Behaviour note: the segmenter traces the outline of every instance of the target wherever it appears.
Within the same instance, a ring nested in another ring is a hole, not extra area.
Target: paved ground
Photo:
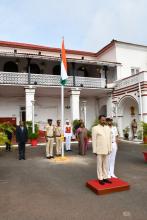
[[[56,162],[45,159],[45,148],[41,146],[33,149],[29,147],[27,149],[27,160],[23,161],[19,161],[17,158],[17,150],[15,149],[11,152],[0,151],[0,220],[54,220],[58,219],[69,220],[115,220],[127,219],[140,220],[145,220],[147,215],[147,163],[144,162],[142,152],[145,148],[143,145],[139,145],[124,143],[120,143],[118,151],[116,165],[116,175],[127,181],[131,184],[131,189],[128,191],[100,196],[98,196],[85,187],[85,182],[88,180],[96,177],[96,159],[89,147],[88,155],[84,157],[80,156],[77,156],[77,146],[73,146],[74,150],[73,153],[68,153],[69,157],[69,161],[62,163]]]

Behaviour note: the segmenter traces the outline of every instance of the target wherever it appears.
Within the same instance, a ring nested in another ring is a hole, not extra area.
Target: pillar
[[[110,92],[107,96],[107,116],[112,117],[113,116],[113,112],[112,99],[112,95]]]
[[[86,128],[87,120],[87,116],[86,118],[87,114],[87,105],[86,107],[87,101],[85,100],[83,101],[82,102],[83,111],[84,117],[84,123]]]
[[[80,91],[79,89],[72,89],[70,93],[70,99],[71,113],[71,119],[72,121],[76,119],[79,119],[80,115],[79,112],[80,114],[79,109],[79,105]]]
[[[35,99],[34,101],[35,92],[35,88],[34,88],[30,86],[30,87],[25,88],[26,98],[26,121],[32,121],[33,119],[33,114],[32,116],[34,104]]]

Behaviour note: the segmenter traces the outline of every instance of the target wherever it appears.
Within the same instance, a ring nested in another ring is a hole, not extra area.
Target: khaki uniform
[[[97,175],[99,180],[107,179],[108,177],[108,154],[110,154],[112,150],[111,137],[111,129],[107,126],[103,126],[99,124],[99,125],[93,127],[92,130],[92,141],[93,153],[97,154]]]
[[[61,154],[62,142],[62,141],[61,137],[63,133],[62,130],[61,126],[57,126],[55,127],[55,131],[56,145],[56,154],[59,155]]]
[[[54,136],[54,127],[52,124],[51,127],[48,123],[45,128],[46,128],[46,136],[47,140],[46,147],[46,156],[48,157],[52,157],[53,155],[53,150]]]

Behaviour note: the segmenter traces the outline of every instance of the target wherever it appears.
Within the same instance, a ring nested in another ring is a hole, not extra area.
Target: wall
[[[145,47],[144,47],[135,46],[127,44],[122,44],[116,43],[116,61],[122,63],[121,71],[118,74],[118,80],[129,76],[131,75],[131,68],[134,67],[138,67],[140,68],[140,72],[146,70],[147,70],[147,48]]]

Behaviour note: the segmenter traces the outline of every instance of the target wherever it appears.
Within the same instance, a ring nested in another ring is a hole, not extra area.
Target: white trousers
[[[97,174],[98,180],[100,180],[107,179],[108,177],[108,155],[99,155],[101,154],[97,155]]]
[[[114,176],[115,174],[114,175],[115,161],[117,149],[117,143],[115,142],[116,143],[112,143],[112,151],[110,155],[108,156],[109,166],[109,176]]]
[[[64,136],[66,137],[66,150],[71,150],[71,135]]]

